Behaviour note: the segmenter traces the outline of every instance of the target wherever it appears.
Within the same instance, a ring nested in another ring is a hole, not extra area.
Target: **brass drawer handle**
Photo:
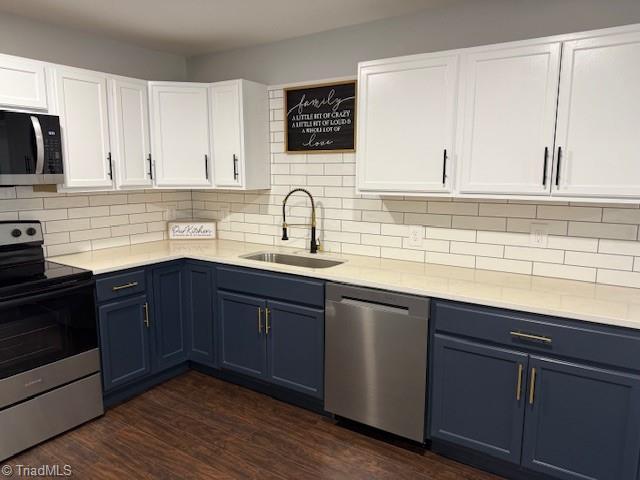
[[[516,400],[519,402],[521,398],[522,383],[523,377],[523,369],[524,369],[522,364],[518,364],[518,374],[517,379],[516,396]]]
[[[258,333],[262,333],[262,308],[260,307],[258,307],[258,313],[257,311],[258,321]]]
[[[143,304],[144,314],[144,323],[146,327],[146,328],[150,328],[149,313],[148,303],[146,301],[144,305]]]
[[[536,374],[536,368],[532,368],[531,373],[530,391],[529,394],[529,404],[532,405],[534,404],[535,394]]]
[[[548,344],[552,344],[552,338],[545,336],[531,334],[514,331],[510,331],[510,335],[517,338],[542,342]]]
[[[268,335],[271,328],[270,323],[270,310],[267,306],[266,311],[266,316],[265,331],[267,335]]]
[[[112,291],[115,292],[126,289],[131,288],[138,286],[138,282],[136,281],[134,281],[126,284],[112,287]]]

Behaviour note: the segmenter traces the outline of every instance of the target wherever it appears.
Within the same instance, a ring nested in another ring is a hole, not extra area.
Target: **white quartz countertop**
[[[604,324],[640,329],[640,289],[610,286],[576,281],[393,260],[370,257],[321,253],[316,256],[347,261],[340,265],[323,269],[314,269],[242,259],[241,255],[262,251],[297,252],[307,254],[300,250],[225,240],[186,240],[180,241],[162,241],[54,257],[48,260],[93,271],[95,275],[172,260],[186,258],[254,268],[413,294],[568,318]]]

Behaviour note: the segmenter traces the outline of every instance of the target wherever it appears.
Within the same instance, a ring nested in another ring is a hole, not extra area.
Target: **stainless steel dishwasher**
[[[429,300],[425,298],[333,283],[326,285],[325,338],[325,411],[420,442],[425,441],[425,418]]]

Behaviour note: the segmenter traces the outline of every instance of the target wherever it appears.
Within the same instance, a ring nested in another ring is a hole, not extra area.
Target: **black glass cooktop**
[[[43,262],[44,271],[31,275],[23,276],[18,278],[12,277],[0,279],[0,298],[27,294],[32,291],[36,291],[51,286],[55,286],[67,282],[71,283],[92,278],[92,272],[87,270],[60,264],[48,261]],[[42,270],[42,264],[39,269]]]

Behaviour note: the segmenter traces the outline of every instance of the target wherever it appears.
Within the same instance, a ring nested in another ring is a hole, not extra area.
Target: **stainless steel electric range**
[[[0,461],[102,414],[103,410],[94,286],[91,272],[46,261],[43,252],[43,236],[41,224],[36,221],[1,221],[0,226]]]

